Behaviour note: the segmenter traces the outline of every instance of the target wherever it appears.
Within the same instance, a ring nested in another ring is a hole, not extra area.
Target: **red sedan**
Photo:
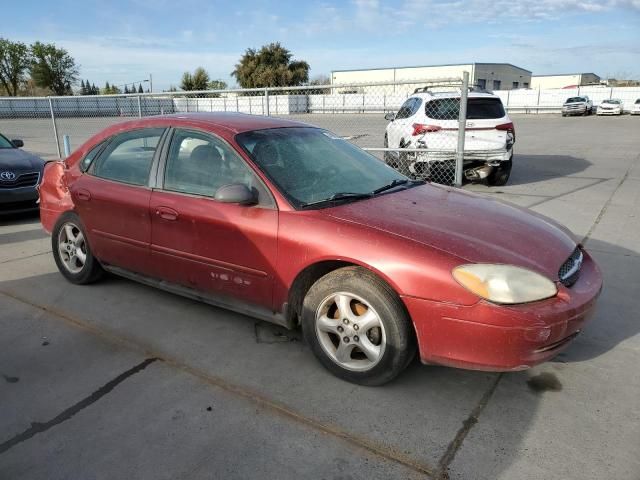
[[[160,116],[118,124],[93,137],[63,162],[47,164],[41,191],[41,223],[52,235],[53,256],[61,273],[74,284],[95,282],[107,271],[179,294],[292,328],[301,324],[304,336],[321,363],[335,375],[358,384],[379,385],[397,376],[413,358],[417,348],[422,362],[481,370],[504,371],[524,369],[553,357],[577,335],[592,311],[603,284],[595,262],[564,227],[533,212],[456,189],[412,181],[365,152],[325,130],[300,123],[265,117],[223,113]]]

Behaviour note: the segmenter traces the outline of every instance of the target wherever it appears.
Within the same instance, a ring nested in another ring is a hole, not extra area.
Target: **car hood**
[[[465,262],[510,264],[537,271],[557,281],[559,267],[565,262],[576,246],[573,236],[567,229],[547,218],[532,211],[493,199],[451,188],[432,185],[425,185],[323,210],[324,214],[339,220],[358,224],[417,242],[456,256]]]
[[[41,171],[44,164],[44,160],[32,154],[16,148],[10,148],[8,149],[0,149],[0,171],[9,170],[15,173],[30,171],[28,172]]]

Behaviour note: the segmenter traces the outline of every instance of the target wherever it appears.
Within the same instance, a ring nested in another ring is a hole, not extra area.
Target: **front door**
[[[203,132],[177,129],[173,134],[164,167],[161,171],[161,188],[153,191],[150,204],[151,222],[151,253],[157,277],[211,294],[238,300],[271,309],[277,247],[278,212],[271,194],[239,155],[221,139]],[[259,204],[248,206],[218,202],[214,198],[216,190],[222,185],[242,183],[255,190]]]
[[[102,262],[141,273],[149,273],[150,265],[150,250],[151,226],[149,214],[149,206],[151,191],[148,185],[150,172],[156,149],[164,129],[153,128],[137,130],[117,135],[108,144],[100,155],[91,165],[88,171],[72,184],[71,193],[75,206],[86,229],[93,252]]]

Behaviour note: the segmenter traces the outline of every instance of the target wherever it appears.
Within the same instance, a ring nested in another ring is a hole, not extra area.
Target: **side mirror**
[[[256,194],[245,184],[227,184],[229,185],[224,185],[217,189],[214,197],[216,201],[223,203],[233,203],[241,205],[252,205],[257,203],[258,201]]]
[[[25,145],[24,144],[23,140],[18,139],[14,139],[10,142],[17,148],[21,148]]]
[[[395,117],[395,114],[392,112],[390,112],[385,114],[384,118],[389,121],[394,121]]]

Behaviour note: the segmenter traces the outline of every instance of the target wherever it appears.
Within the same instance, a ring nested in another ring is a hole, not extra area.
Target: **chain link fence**
[[[218,90],[191,92],[168,92],[148,94],[82,96],[31,98],[0,98],[0,132],[9,138],[23,138],[27,149],[45,158],[65,158],[65,139],[72,150],[106,127],[123,121],[150,116],[196,112],[236,112],[279,117],[303,122],[327,129],[366,150],[410,178],[437,182],[449,185],[460,185],[462,180],[462,153],[464,149],[465,110],[469,76],[460,79],[414,80],[392,83],[344,84],[274,88]],[[426,102],[420,99],[434,94],[439,94],[438,110],[426,112]]]

